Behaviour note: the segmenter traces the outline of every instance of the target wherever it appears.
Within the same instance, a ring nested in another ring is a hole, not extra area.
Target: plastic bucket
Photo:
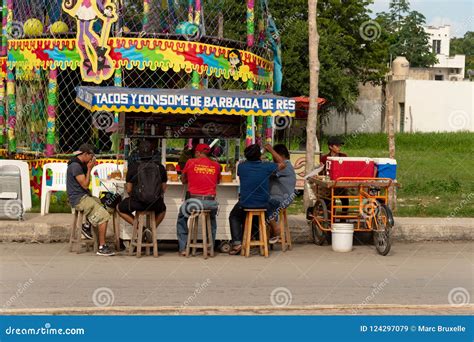
[[[354,228],[353,224],[349,223],[336,223],[332,225],[332,230],[343,231],[349,231],[347,230],[353,231],[354,229]]]
[[[354,228],[352,224],[334,224],[332,228],[332,247],[333,251],[338,252],[348,252],[352,251],[353,241],[353,236]]]

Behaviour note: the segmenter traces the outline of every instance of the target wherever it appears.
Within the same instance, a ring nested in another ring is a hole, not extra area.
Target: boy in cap
[[[189,159],[186,163],[182,173],[181,179],[183,184],[188,184],[188,188],[189,196],[180,208],[177,221],[177,232],[179,247],[179,255],[184,256],[186,248],[188,232],[187,220],[192,213],[193,209],[199,210],[200,209],[211,210],[211,227],[213,240],[212,244],[215,240],[217,226],[216,217],[218,206],[216,199],[216,187],[220,180],[221,168],[220,164],[210,159],[211,147],[206,144],[198,144],[195,148],[195,158]]]
[[[70,204],[76,210],[83,211],[88,221],[93,225],[98,227],[99,249],[96,255],[107,256],[114,255],[114,252],[106,245],[105,241],[107,225],[108,221],[111,217],[109,213],[104,207],[99,198],[93,197],[89,190],[89,186],[91,178],[91,171],[96,161],[93,146],[88,144],[82,144],[77,153],[68,163],[66,179],[66,189]],[[93,238],[91,232],[83,226],[82,233],[89,239]]]
[[[321,156],[320,161],[321,164],[324,165],[323,174],[325,174],[326,170],[326,162],[328,157],[347,157],[347,154],[341,152],[341,148],[344,144],[344,142],[341,138],[334,136],[333,137],[329,137],[328,142],[329,153]]]

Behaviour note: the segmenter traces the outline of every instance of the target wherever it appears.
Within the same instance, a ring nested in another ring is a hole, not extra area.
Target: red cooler
[[[326,167],[327,171],[331,180],[336,180],[341,177],[374,177],[374,162],[371,158],[351,157],[327,157]]]

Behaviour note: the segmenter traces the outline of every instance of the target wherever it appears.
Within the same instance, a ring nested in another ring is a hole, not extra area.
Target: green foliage
[[[404,56],[409,60],[411,67],[428,67],[434,65],[437,61],[436,55],[431,50],[429,44],[429,35],[423,28],[426,22],[424,15],[416,11],[410,11],[410,4],[408,0],[391,0],[389,13],[383,12],[378,14],[377,20],[380,22],[388,41],[390,45],[389,50],[390,55],[394,58],[398,56]]]
[[[361,26],[370,20],[368,5],[373,1],[369,0],[329,0],[318,2],[318,29],[320,37],[319,51],[320,67],[319,92],[321,97],[326,98],[331,106],[343,111],[352,109],[358,96],[358,82],[366,82],[380,84],[387,69],[386,64],[388,60],[388,44],[381,39],[365,40],[360,33]],[[281,34],[283,63],[283,96],[309,95],[309,67],[308,44],[307,2],[302,0],[276,0],[272,2],[271,10]]]
[[[455,38],[451,39],[450,50],[450,55],[461,54],[466,55],[466,77],[468,77],[468,71],[470,70],[474,71],[474,31],[466,32],[463,38]]]

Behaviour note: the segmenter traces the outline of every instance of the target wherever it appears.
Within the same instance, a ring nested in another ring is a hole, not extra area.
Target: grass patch
[[[397,199],[397,207],[395,211],[396,216],[431,217],[474,217],[474,133],[432,133],[396,134],[397,178],[402,187],[398,189]],[[344,136],[346,144],[342,150],[350,156],[369,157],[388,157],[388,142],[386,134],[360,134]],[[67,202],[67,197],[64,193],[51,203],[50,212],[70,213],[70,208]],[[288,209],[289,214],[303,214],[303,197],[299,195]],[[33,202],[32,212],[39,212],[39,200]],[[327,153],[327,140],[322,140],[323,153]]]
[[[474,217],[474,133],[464,132],[460,133],[436,133],[396,134],[397,179],[401,186],[397,194],[397,208],[395,212],[397,216],[432,217]],[[350,156],[371,157],[388,157],[388,145],[387,134],[360,134],[344,136],[346,143],[342,150]],[[303,213],[301,198],[290,207],[290,213]],[[324,152],[327,153],[327,141],[325,138],[321,143]]]

